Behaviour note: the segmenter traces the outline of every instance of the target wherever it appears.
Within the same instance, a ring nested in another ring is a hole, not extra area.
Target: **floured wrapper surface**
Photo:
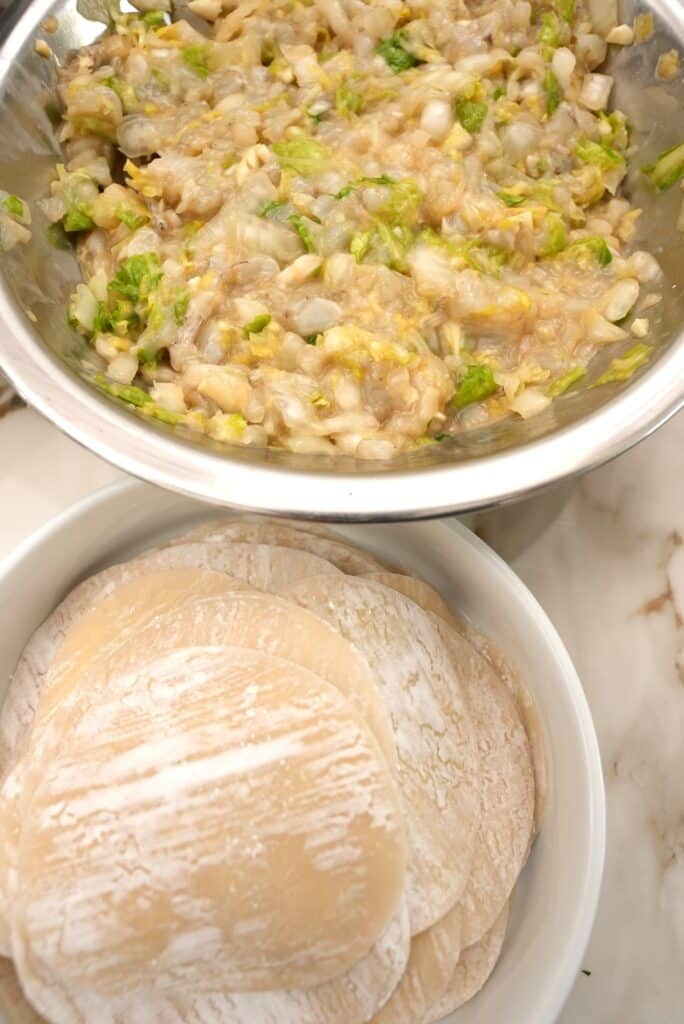
[[[97,603],[107,600],[121,585],[128,585],[131,608],[117,607],[116,626],[106,616],[106,606],[101,616],[85,618],[84,623],[92,631],[92,642],[85,640],[93,647],[106,641],[115,642],[164,609],[195,597],[221,593],[246,585],[236,581],[229,581],[220,573],[210,573],[190,565],[176,574],[157,571],[157,580],[147,581],[153,568],[142,559],[105,569],[76,586],[34,633],[29,640],[12,677],[6,698],[0,710],[0,778],[7,771],[20,752],[44,690],[46,677],[67,634]]]
[[[467,620],[454,612],[438,592],[425,581],[401,574],[384,572],[367,574],[368,578],[381,582],[410,598],[424,610],[434,613],[460,634],[491,664],[500,680],[507,688],[514,699],[526,733],[533,763],[535,782],[535,834],[540,829],[544,813],[548,789],[546,757],[542,724],[535,704],[520,673],[508,657],[491,639],[480,632]]]
[[[12,931],[30,952],[31,961],[73,990],[113,997],[150,987],[171,993],[315,986],[351,968],[376,942],[400,902],[404,886],[405,834],[397,790],[381,753],[365,723],[340,692],[304,669],[264,654],[226,647],[183,649],[113,680],[100,701],[88,705],[52,761],[49,775],[26,772],[22,794],[22,832],[17,863],[17,891],[12,906]]]
[[[212,522],[203,524],[171,542],[172,545],[198,541],[226,545],[237,542],[246,542],[281,546],[310,553],[331,563],[341,571],[354,575],[383,570],[382,565],[373,556],[325,530],[310,532],[312,526],[308,528],[266,520],[247,520],[240,518]]]
[[[21,963],[25,989],[35,1003],[49,1006],[54,1015],[59,1007],[59,1024],[167,1024],[272,1024],[366,1024],[389,998],[403,975],[408,960],[411,941],[407,908],[402,904],[370,952],[348,971],[321,985],[305,990],[279,990],[260,992],[232,992],[222,989],[190,996],[181,994],[167,995],[152,989],[146,990],[142,1006],[138,993],[127,993],[112,999],[81,993],[72,994],[55,984],[54,979],[41,977],[27,958],[23,949],[17,951],[17,960]],[[35,1024],[30,1017],[26,1024]]]
[[[428,1016],[429,1024],[435,1024],[452,1013],[478,993],[482,988],[492,973],[500,956],[505,937],[509,914],[508,904],[502,911],[490,931],[478,942],[464,951],[443,997],[431,1010]]]
[[[428,615],[405,597],[373,581],[349,577],[335,578],[317,577],[290,586],[282,593],[327,621],[360,650],[373,671],[394,727],[399,763],[399,779],[409,826],[409,873],[407,893],[413,935],[423,931],[446,914],[460,898],[469,878],[478,824],[478,758],[468,713],[460,692],[451,659]]]
[[[461,952],[461,910],[457,904],[444,918],[412,939],[409,960],[402,978],[390,999],[373,1019],[372,1024],[421,1024],[431,1009],[444,995],[458,964]]]
[[[192,598],[147,620],[134,633],[109,637],[94,645],[88,642],[93,635],[84,617],[73,626],[57,657],[53,670],[63,675],[62,666],[67,666],[68,693],[62,686],[59,710],[61,722],[78,711],[84,698],[78,683],[81,679],[86,685],[86,700],[98,700],[91,681],[84,677],[96,675],[106,687],[109,676],[134,669],[152,650],[159,656],[181,647],[228,644],[260,651],[293,661],[333,684],[352,701],[365,718],[393,772],[397,772],[397,754],[391,722],[369,666],[357,650],[328,624],[308,611],[278,597],[261,593],[232,591],[227,581],[225,594]],[[120,610],[132,607],[132,585],[123,585],[109,598],[94,607],[88,617],[102,623],[116,621]],[[152,574],[147,589],[154,601]],[[160,585],[165,586],[167,573],[161,573]]]

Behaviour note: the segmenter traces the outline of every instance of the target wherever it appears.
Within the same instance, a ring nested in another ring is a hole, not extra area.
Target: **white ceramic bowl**
[[[337,527],[339,532],[391,563],[423,577],[437,587],[450,603],[499,644],[517,662],[536,701],[544,730],[549,766],[549,800],[543,827],[516,892],[512,917],[502,956],[488,984],[475,999],[449,1018],[450,1024],[553,1024],[578,973],[596,912],[604,859],[605,811],[600,757],[591,718],[578,677],[557,632],[531,594],[505,563],[474,535],[457,522],[418,523]],[[0,695],[29,635],[76,582],[89,574],[182,530],[211,512],[196,502],[128,480],[98,492],[46,525],[0,567],[0,607],[11,609],[11,628],[4,628],[0,648]]]

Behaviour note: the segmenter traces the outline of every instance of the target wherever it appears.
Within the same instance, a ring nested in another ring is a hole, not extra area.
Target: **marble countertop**
[[[476,517],[475,530],[508,560],[547,610],[573,657],[591,705],[601,747],[608,802],[608,848],[605,878],[598,916],[583,967],[559,1024],[675,1024],[684,1020],[684,760],[684,414],[626,456],[564,488],[515,507]],[[54,514],[121,474],[70,441],[34,413],[18,404],[0,411],[0,559]]]

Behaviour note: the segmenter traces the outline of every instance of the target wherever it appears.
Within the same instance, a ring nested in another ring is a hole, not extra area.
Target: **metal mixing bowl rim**
[[[306,470],[283,465],[251,463],[232,455],[228,445],[223,453],[182,442],[170,432],[160,431],[106,398],[75,374],[35,338],[24,316],[20,314],[4,281],[0,278],[0,365],[24,399],[72,438],[126,472],[157,485],[201,500],[247,510],[313,518],[362,521],[425,518],[495,506],[530,494],[610,460],[650,434],[684,405],[684,331],[631,386],[579,421],[536,440],[493,454],[435,466],[372,471],[366,464],[359,473]],[[0,91],[13,59],[52,3],[38,0],[17,21],[0,52]]]

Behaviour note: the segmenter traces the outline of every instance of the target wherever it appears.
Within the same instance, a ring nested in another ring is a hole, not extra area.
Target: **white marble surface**
[[[684,415],[627,456],[568,487],[564,492],[479,518],[477,530],[509,560],[549,612],[573,656],[593,711],[601,746],[608,798],[608,852],[605,880],[597,922],[585,962],[586,975],[580,973],[560,1024],[680,1024],[684,1021],[684,542]],[[27,409],[12,409],[0,421],[0,558],[52,515],[120,474],[65,438]],[[554,511],[558,513],[544,532],[541,525]]]

